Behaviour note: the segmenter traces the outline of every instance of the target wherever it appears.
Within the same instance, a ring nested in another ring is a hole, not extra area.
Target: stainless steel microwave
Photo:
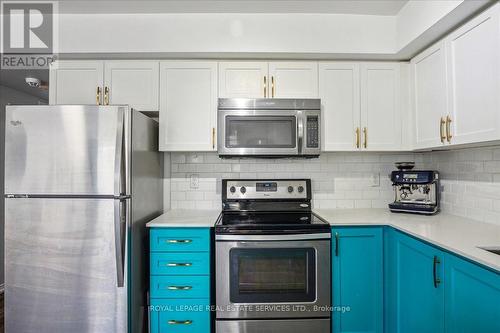
[[[233,98],[220,98],[218,102],[218,154],[222,157],[251,156],[272,157],[300,156],[307,157],[317,157],[320,153],[321,104],[320,99],[255,99]]]

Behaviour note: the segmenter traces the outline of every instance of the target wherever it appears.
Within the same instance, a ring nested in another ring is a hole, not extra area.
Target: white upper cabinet
[[[400,105],[400,63],[362,63],[361,69],[361,145],[364,150],[378,151],[391,150],[401,150],[402,146],[402,113],[406,111]]]
[[[355,63],[337,62],[319,63],[319,86],[320,92],[319,96],[322,102],[322,139],[324,151],[351,151],[360,148],[360,79],[359,64]]]
[[[446,55],[444,42],[439,42],[414,58],[411,63],[414,89],[415,129],[415,148],[425,148],[441,146],[446,142],[445,129],[445,119],[449,115],[448,110],[446,71]]]
[[[142,111],[159,111],[159,61],[105,61],[104,90],[105,104],[128,104],[134,109]]]
[[[263,98],[268,97],[269,87],[267,75],[268,75],[268,62],[232,61],[234,62],[219,62],[219,97],[224,98]]]
[[[160,113],[159,117],[160,127],[160,150],[167,151],[211,151],[216,150],[216,135],[215,131],[217,104],[217,62],[189,61],[166,61],[160,63]]]
[[[402,149],[402,114],[408,110],[400,104],[400,63],[360,63],[338,62],[319,63],[319,81],[320,97],[322,101],[322,115],[323,151],[396,151]]]
[[[102,61],[58,61],[51,64],[49,75],[49,104],[98,104],[102,103],[103,63]]]
[[[159,63],[154,61],[64,61],[58,61],[51,65],[49,84],[49,98],[50,104],[96,104],[100,105],[119,104],[128,104],[131,108],[143,111],[158,111],[159,73]]]
[[[302,62],[292,61],[290,62],[269,62],[269,71],[270,97],[277,98],[318,98],[318,62]]]
[[[499,19],[500,5],[498,4],[472,20],[449,35],[446,39],[448,54],[448,79],[451,87],[450,92],[451,122],[450,127],[451,144],[464,144],[494,140],[500,140],[500,24]]]

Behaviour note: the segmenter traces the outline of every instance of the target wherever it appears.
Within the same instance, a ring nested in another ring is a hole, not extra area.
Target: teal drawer
[[[160,276],[152,275],[150,278],[150,292],[151,298],[209,298],[210,292],[210,281],[209,276]]]
[[[150,333],[210,333],[210,324],[209,299],[193,299],[191,300],[152,300],[150,308]]]
[[[152,252],[150,256],[150,270],[152,275],[210,275],[210,257],[209,252],[177,252],[159,253]]]
[[[208,252],[210,249],[210,228],[152,228],[150,232],[150,248],[152,252]]]

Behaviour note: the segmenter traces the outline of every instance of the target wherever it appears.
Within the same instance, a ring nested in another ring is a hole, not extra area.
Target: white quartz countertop
[[[390,226],[442,248],[489,267],[500,272],[500,256],[478,248],[478,246],[487,247],[500,247],[500,226],[476,221],[443,213],[432,216],[424,216],[408,214],[394,214],[385,209],[346,209],[328,210],[318,209],[313,212],[328,222],[333,226]],[[193,210],[175,209],[166,212],[148,223],[146,227],[213,227],[220,213],[220,210]]]
[[[149,227],[213,227],[221,211],[219,210],[195,210],[179,209],[175,209],[166,212],[149,222],[146,226]]]
[[[383,209],[361,209],[327,210],[318,209],[313,211],[319,216],[329,222],[331,226],[382,226],[387,225],[447,250],[494,269],[500,272],[500,256],[478,248],[478,246],[485,247],[500,247],[500,226],[477,221],[442,213],[432,216],[424,216],[408,214],[396,214]]]

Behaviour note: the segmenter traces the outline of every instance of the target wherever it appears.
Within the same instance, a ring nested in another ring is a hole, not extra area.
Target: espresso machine
[[[414,162],[401,162],[396,164],[398,170],[391,173],[391,179],[395,194],[395,201],[389,204],[389,209],[393,212],[403,212],[430,215],[438,213],[440,209],[440,189],[439,174],[437,171],[421,170],[413,170],[414,166]]]

